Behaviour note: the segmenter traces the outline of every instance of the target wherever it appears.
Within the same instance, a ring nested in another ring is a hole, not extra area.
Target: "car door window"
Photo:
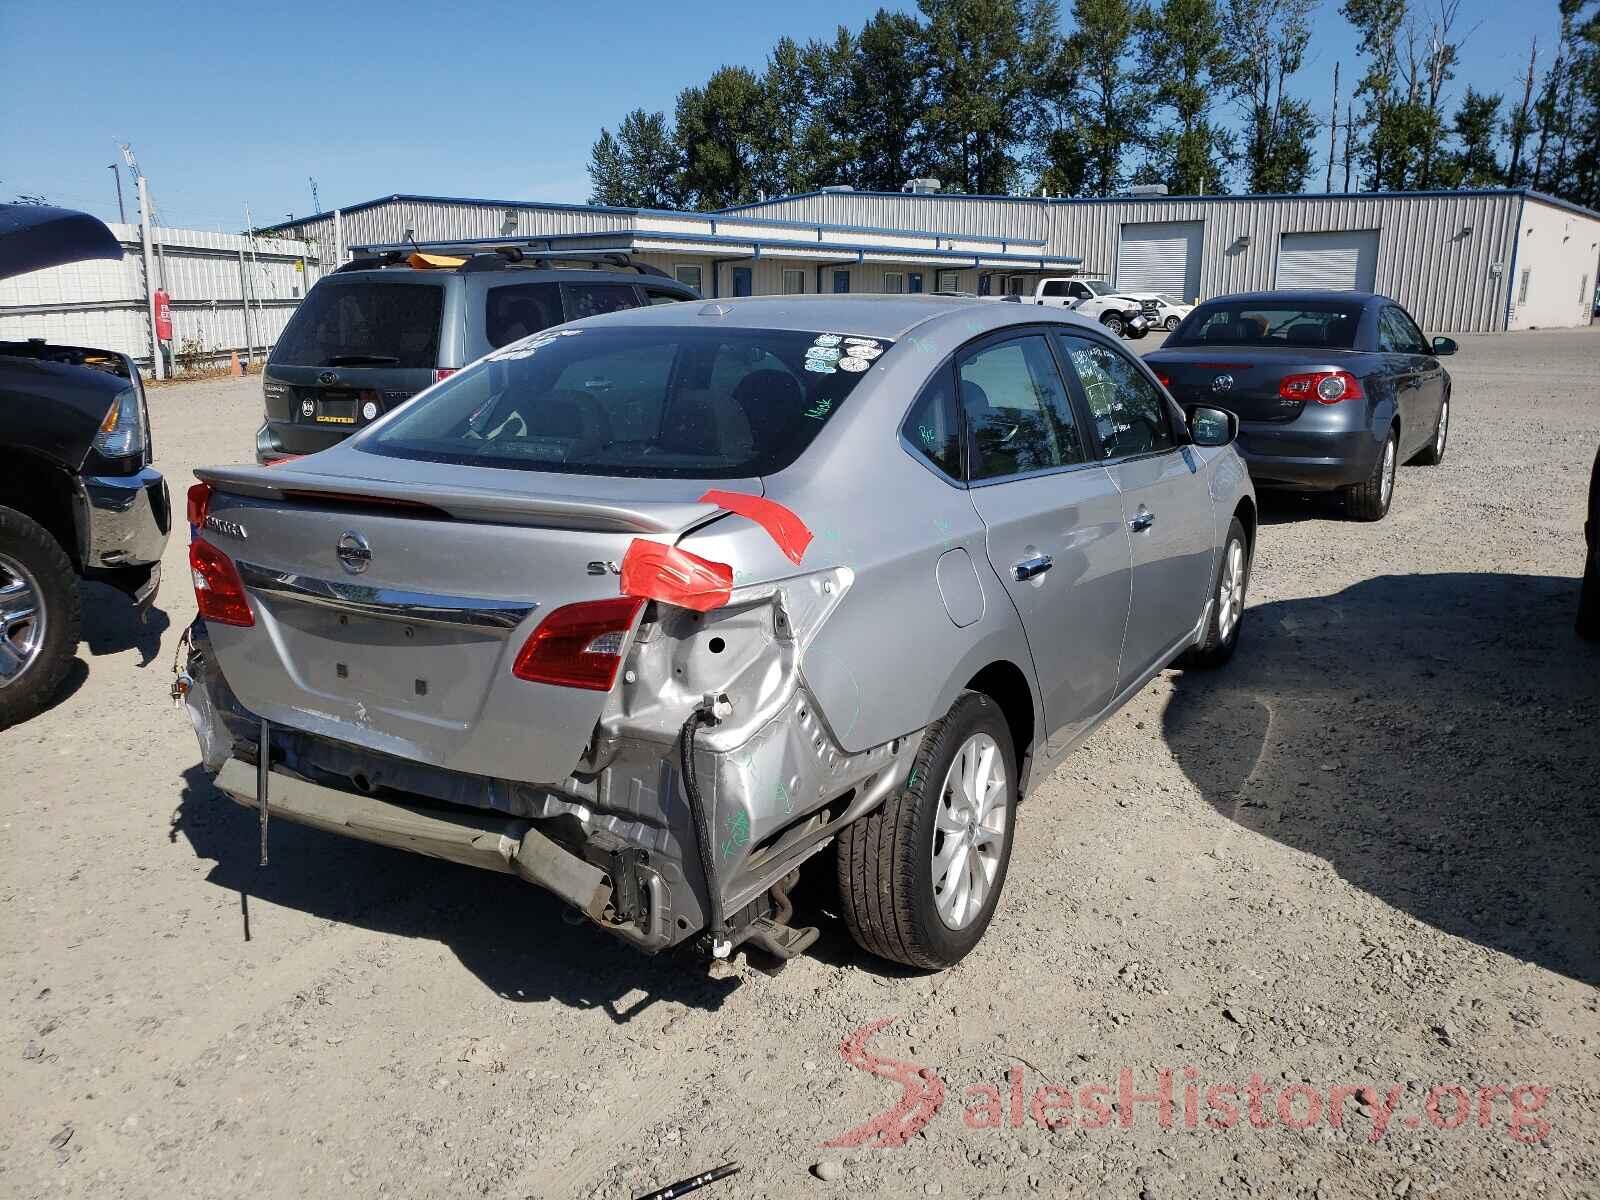
[[[970,474],[973,481],[992,479],[1084,462],[1087,455],[1048,342],[1041,333],[990,344],[962,358],[957,366],[960,399],[968,430]]]
[[[962,479],[960,443],[961,422],[956,403],[951,371],[947,362],[924,387],[902,426],[902,436],[915,452],[953,480]]]
[[[678,293],[646,287],[643,290],[648,304],[653,306],[677,303],[684,301],[686,297]]]
[[[491,288],[486,294],[484,327],[486,339],[491,347],[497,348],[562,322],[562,312],[558,287],[553,283],[524,283]]]
[[[1418,349],[1397,310],[1391,307],[1386,307],[1379,314],[1379,350],[1388,353],[1410,354],[1424,352]]]
[[[1162,451],[1176,445],[1165,401],[1156,387],[1125,354],[1097,340],[1062,335],[1070,365],[1080,385],[1099,438],[1103,458],[1111,459]]]
[[[618,311],[636,308],[639,303],[635,289],[631,285],[602,283],[576,283],[566,285],[567,319],[571,320]]]
[[[1394,306],[1386,310],[1392,320],[1396,330],[1396,334],[1404,346],[1404,352],[1416,354],[1431,354],[1431,347],[1415,323],[1405,311]]]

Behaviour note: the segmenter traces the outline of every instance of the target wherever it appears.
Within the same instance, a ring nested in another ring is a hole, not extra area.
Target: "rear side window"
[[[563,322],[559,289],[555,283],[525,283],[495,287],[487,291],[485,305],[485,335],[490,346],[496,348]]]
[[[926,384],[902,426],[902,435],[911,447],[948,477],[958,481],[962,478],[960,443],[960,416],[956,405],[951,371],[947,363]]]
[[[1432,350],[1409,316],[1397,307],[1389,306],[1382,309],[1379,326],[1380,348],[1387,351],[1412,354],[1429,354]]]
[[[1296,301],[1228,301],[1199,306],[1168,339],[1167,346],[1203,344],[1234,345],[1298,346],[1352,349],[1362,313],[1359,305],[1338,302]]]
[[[606,476],[732,478],[769,474],[793,463],[891,343],[881,339],[773,330],[629,327],[555,330],[498,351],[441,383],[353,445],[366,453],[477,466]]]
[[[971,479],[980,481],[1083,462],[1087,457],[1059,374],[1045,337],[1036,333],[983,347],[958,361],[960,398],[970,433]]]
[[[1082,388],[1099,438],[1103,456],[1108,459],[1161,451],[1174,445],[1166,403],[1156,388],[1125,355],[1097,341],[1070,336],[1061,337],[1074,373]]]
[[[294,313],[273,350],[271,360],[276,365],[432,368],[437,366],[444,295],[443,284],[369,279],[339,279],[336,275],[318,283]]]
[[[567,300],[567,320],[574,320],[639,307],[637,295],[632,285],[601,283],[574,283],[565,285]]]

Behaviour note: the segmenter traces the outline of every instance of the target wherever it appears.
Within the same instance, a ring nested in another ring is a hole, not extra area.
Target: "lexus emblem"
[[[363,536],[353,531],[346,531],[339,539],[336,546],[336,555],[345,570],[352,574],[359,574],[365,571],[370,563],[372,556],[369,544]]]
[[[318,382],[325,385],[330,385],[338,382],[339,378],[336,372],[331,370],[324,370],[318,376]]]
[[[1213,391],[1219,393],[1231,391],[1234,385],[1234,377],[1230,374],[1225,373],[1217,375],[1213,380],[1211,386]]]

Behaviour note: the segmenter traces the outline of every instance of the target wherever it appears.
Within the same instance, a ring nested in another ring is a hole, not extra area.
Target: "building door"
[[[1199,295],[1203,221],[1124,224],[1121,228],[1115,284],[1118,291],[1126,293],[1156,293],[1191,302]]]
[[[1282,289],[1344,290],[1366,292],[1374,292],[1378,237],[1377,229],[1281,234],[1274,287]]]
[[[832,291],[841,294],[850,292],[850,275],[848,270],[835,270],[832,274]]]
[[[748,267],[734,267],[732,271],[732,279],[733,293],[734,297],[748,296],[752,295],[752,269]]]
[[[908,292],[915,294],[923,292],[923,274],[920,272],[910,272],[907,274]]]

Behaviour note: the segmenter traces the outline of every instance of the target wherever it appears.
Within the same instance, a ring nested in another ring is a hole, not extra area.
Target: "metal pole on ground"
[[[241,245],[238,253],[239,271],[241,291],[241,309],[243,334],[245,339],[246,359],[246,369],[251,365],[254,349],[250,326],[250,312],[244,251]]]
[[[154,377],[159,380],[165,378],[165,369],[157,327],[155,292],[152,258],[152,243],[146,182],[141,174],[137,179],[144,277]]]

